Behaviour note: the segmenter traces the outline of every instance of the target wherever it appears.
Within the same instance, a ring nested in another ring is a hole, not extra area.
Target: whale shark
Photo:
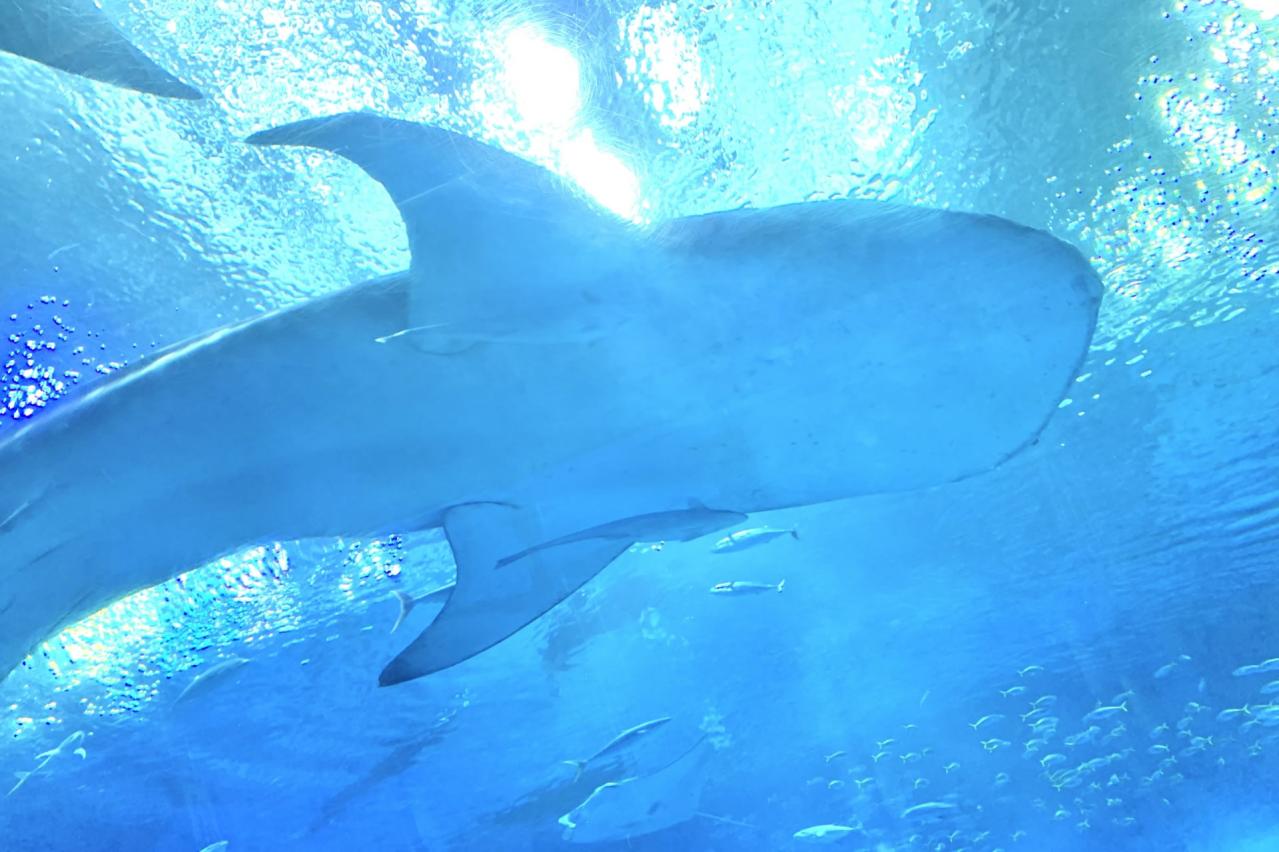
[[[126,39],[92,0],[0,0],[0,50],[36,61],[50,67],[99,81],[155,95],[192,100],[203,98],[202,94],[153,62]]]
[[[441,128],[364,113],[347,113],[258,132],[249,143],[323,149],[353,161],[386,189],[403,218],[411,251],[410,269],[205,334],[133,364],[0,443],[0,672],[6,673],[54,633],[123,596],[251,544],[323,536],[373,536],[442,527],[456,562],[456,583],[436,618],[382,669],[379,684],[396,684],[454,666],[505,640],[574,592],[631,546],[622,531],[635,528],[654,538],[701,530],[753,513],[949,483],[990,470],[1034,444],[1080,367],[1094,329],[1101,295],[1100,280],[1078,250],[1048,234],[992,216],[855,200],[836,200],[704,214],[639,226],[605,212],[550,172],[503,150]]]

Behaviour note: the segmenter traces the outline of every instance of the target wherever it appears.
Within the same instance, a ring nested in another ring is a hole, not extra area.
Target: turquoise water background
[[[126,599],[49,642],[0,687],[0,769],[18,771],[80,729],[86,751],[0,801],[0,849],[197,850],[220,839],[242,849],[551,849],[564,847],[556,820],[608,779],[607,767],[577,778],[559,761],[586,756],[623,728],[662,715],[674,719],[633,757],[642,772],[708,735],[716,752],[698,819],[603,849],[792,849],[794,831],[818,823],[861,825],[849,849],[1258,850],[1279,848],[1276,731],[1219,713],[1253,703],[1269,678],[1232,672],[1279,655],[1279,217],[1279,7],[1267,0],[1168,2],[582,2],[103,2],[103,8],[142,49],[207,94],[200,104],[144,97],[0,55],[0,321],[8,325],[3,412],[15,422],[42,414],[148,350],[408,265],[404,228],[384,191],[347,162],[313,152],[264,152],[241,143],[250,132],[310,116],[361,108],[443,125],[547,164],[623,215],[639,220],[847,195],[993,213],[1054,233],[1089,256],[1107,287],[1098,330],[1083,372],[1036,447],[991,474],[927,492],[857,499],[755,519],[802,533],[732,557],[710,556],[708,541],[634,549],[533,628],[459,668],[393,689],[377,689],[376,672],[399,648],[392,588],[421,594],[452,578],[448,547],[436,533],[373,541],[281,542],[243,552]],[[1021,715],[1040,695],[1055,694],[1060,735],[1043,749]],[[193,701],[174,704],[193,676],[231,655],[251,661]],[[707,590],[722,580],[785,581],[784,594],[718,599]],[[1128,709],[1070,748],[1089,710],[1115,700]],[[927,800],[956,805],[940,825],[919,825],[901,812]],[[1067,784],[1041,764],[1050,752],[1085,770]]]

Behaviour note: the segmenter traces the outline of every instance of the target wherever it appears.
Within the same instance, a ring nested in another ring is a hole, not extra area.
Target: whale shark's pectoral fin
[[[0,0],[0,49],[41,63],[47,66],[96,80],[155,95],[193,100],[203,98],[200,93],[157,65],[129,42],[91,0]]]
[[[87,759],[87,751],[84,747],[79,747],[74,750],[73,754],[83,759]]]
[[[431,354],[455,354],[484,343],[579,344],[604,337],[630,320],[639,291],[627,289],[627,282],[639,281],[634,268],[647,254],[635,229],[573,192],[554,174],[507,152],[443,129],[364,113],[348,113],[326,118],[310,119],[253,134],[248,140],[251,144],[309,146],[337,153],[358,165],[386,189],[403,217],[412,254],[410,304],[403,328],[388,329],[378,342],[414,345]]]
[[[534,512],[504,504],[482,503],[454,507],[445,514],[444,526],[457,566],[457,583],[445,606],[426,630],[386,666],[378,679],[381,686],[393,685],[445,669],[489,648],[520,630],[573,593],[630,546],[631,541],[591,540],[557,546],[553,551],[538,551],[497,571],[496,564],[501,555],[526,548],[544,537]]]

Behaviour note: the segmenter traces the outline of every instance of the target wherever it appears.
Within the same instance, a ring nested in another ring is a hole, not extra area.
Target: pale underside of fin
[[[456,507],[445,513],[444,528],[457,564],[457,581],[451,596],[433,622],[381,672],[380,685],[393,685],[451,667],[511,636],[573,593],[629,547],[631,542],[592,540],[564,545],[551,551],[535,553],[498,571],[496,565],[499,558],[540,538],[541,530],[534,513],[504,504],[480,503]]]
[[[129,42],[91,0],[0,0],[0,49],[77,75],[150,94],[191,100],[203,98],[200,93],[157,65]]]

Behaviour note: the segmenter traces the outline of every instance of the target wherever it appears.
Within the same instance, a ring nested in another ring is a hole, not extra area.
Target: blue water
[[[347,162],[309,152],[264,154],[239,142],[247,133],[305,117],[361,108],[444,125],[544,163],[635,220],[848,195],[992,213],[1046,230],[1082,249],[1106,284],[1099,326],[1082,373],[1036,446],[991,473],[926,492],[868,497],[751,519],[801,533],[733,556],[710,555],[710,540],[632,550],[536,625],[456,669],[383,690],[375,675],[403,646],[391,589],[421,594],[452,579],[450,549],[437,532],[373,540],[283,541],[210,564],[125,599],[48,642],[0,686],[0,765],[8,777],[80,730],[86,757],[65,754],[0,803],[0,850],[192,850],[225,840],[229,849],[566,849],[557,820],[604,782],[655,771],[705,736],[715,752],[696,818],[660,832],[598,845],[599,849],[798,849],[795,831],[826,822],[857,828],[837,848],[877,850],[1263,850],[1279,848],[1279,729],[1221,711],[1269,702],[1258,690],[1279,674],[1231,674],[1279,655],[1279,218],[1279,8],[1273,1],[777,2],[235,3],[103,0],[103,9],[145,53],[207,93],[200,105],[143,96],[0,55],[0,321],[8,324],[0,437],[158,347],[407,266],[405,232],[384,191]],[[624,728],[664,715],[673,719],[624,756],[575,775],[562,761],[588,756]],[[722,598],[707,591],[722,580],[782,581],[784,593]],[[192,677],[233,656],[250,662],[177,705]],[[1056,731],[1036,745],[1030,701],[1053,694]],[[954,806],[931,823],[902,813],[929,800]],[[1095,706],[1126,704],[1076,745]]]

